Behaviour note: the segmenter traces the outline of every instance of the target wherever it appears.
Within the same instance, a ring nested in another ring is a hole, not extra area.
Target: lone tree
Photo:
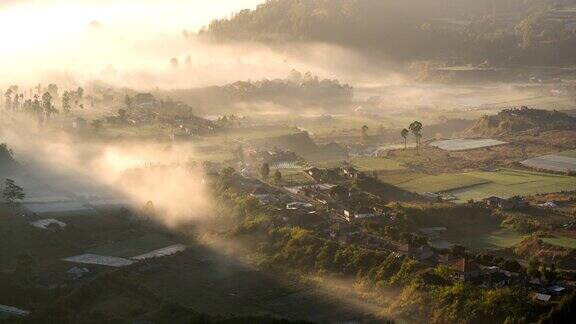
[[[263,163],[260,169],[260,173],[263,180],[266,181],[268,180],[270,173],[270,167],[268,163]]]
[[[10,179],[6,179],[5,182],[5,188],[3,192],[3,197],[6,202],[8,202],[9,205],[13,207],[16,201],[20,200],[20,201],[24,199],[25,198],[25,194],[22,188],[17,185],[14,180]]]
[[[416,153],[419,154],[419,151],[421,139],[422,138],[421,131],[423,126],[421,122],[417,121],[414,121],[414,122],[410,124],[409,129],[412,133],[415,138],[416,144]]]
[[[362,133],[362,145],[366,145],[368,141],[368,131],[369,129],[367,125],[363,125],[361,129]]]
[[[275,184],[279,186],[281,184],[282,180],[282,173],[277,169],[274,174],[274,178]]]
[[[133,106],[133,103],[131,98],[127,95],[126,95],[124,99],[124,102],[126,106],[129,109],[127,110],[132,110]]]
[[[70,115],[71,111],[71,96],[69,92],[67,91],[66,90],[63,94],[62,99],[62,106],[63,110],[66,115]]]
[[[404,151],[406,151],[407,147],[407,139],[409,135],[409,130],[405,129],[404,128],[401,132],[401,136],[403,137],[404,141]]]
[[[124,109],[119,109],[118,111],[118,115],[120,120],[122,123],[126,123],[127,119],[127,111]]]
[[[94,132],[98,133],[103,127],[103,122],[100,120],[93,120],[91,123],[91,125],[94,130]]]

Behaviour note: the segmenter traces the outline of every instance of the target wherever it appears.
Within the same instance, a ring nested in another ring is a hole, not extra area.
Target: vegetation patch
[[[362,171],[372,171],[393,170],[403,170],[406,168],[402,164],[394,160],[384,158],[372,157],[367,157],[363,158],[357,158],[352,160],[352,164],[357,168]]]
[[[562,236],[558,236],[554,237],[550,237],[542,238],[543,241],[549,244],[565,247],[572,249],[576,249],[576,239]]]

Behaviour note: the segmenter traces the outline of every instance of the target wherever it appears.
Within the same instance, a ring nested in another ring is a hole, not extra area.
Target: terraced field
[[[511,197],[517,195],[526,195],[540,193],[546,193],[557,192],[565,190],[576,190],[576,177],[507,169],[503,169],[492,172],[485,172],[479,171],[460,173],[450,173],[438,175],[433,175],[423,176],[400,183],[395,184],[404,189],[417,192],[442,192],[453,195],[457,198],[457,202],[465,202],[470,199],[479,200],[492,196],[507,197]]]
[[[397,161],[390,159],[374,157],[365,157],[363,158],[357,158],[352,160],[352,164],[361,171],[372,171],[393,170],[403,170],[406,168],[402,164]]]
[[[287,186],[306,185],[315,183],[314,179],[304,172],[302,168],[296,169],[278,169],[282,175],[282,185]],[[273,176],[276,170],[271,170],[271,175]]]
[[[542,239],[544,242],[555,245],[569,248],[574,249],[576,249],[576,239],[562,236],[556,236],[558,237],[544,238]]]
[[[485,233],[481,235],[462,237],[453,241],[477,251],[488,251],[512,247],[518,244],[526,237],[522,235],[510,230],[499,229],[494,231]]]

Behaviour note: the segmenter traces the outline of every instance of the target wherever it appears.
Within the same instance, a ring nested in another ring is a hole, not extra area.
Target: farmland
[[[522,241],[526,237],[513,231],[502,229],[498,229],[493,231],[483,233],[479,235],[461,236],[453,240],[458,243],[477,251],[487,251],[513,247]]]
[[[352,165],[359,169],[361,171],[372,171],[393,170],[403,170],[406,168],[402,164],[394,160],[384,158],[368,157],[363,158],[356,158],[352,160]]]
[[[314,183],[314,179],[304,172],[302,168],[296,169],[278,169],[282,175],[282,183],[285,185],[306,185]],[[275,170],[270,173],[274,174]]]
[[[549,244],[565,247],[573,249],[576,249],[576,239],[563,236],[557,236],[553,237],[548,237],[542,238],[543,241]]]
[[[423,176],[399,183],[394,183],[398,186],[407,190],[419,192],[443,192],[455,196],[458,202],[464,202],[471,199],[478,200],[492,196],[511,197],[517,195],[525,195],[550,192],[557,192],[565,190],[576,190],[576,180],[574,177],[508,169],[503,169],[497,171],[489,172],[477,171],[458,173],[448,173],[444,174]]]

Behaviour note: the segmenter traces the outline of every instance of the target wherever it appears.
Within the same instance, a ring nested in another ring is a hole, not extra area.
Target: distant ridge
[[[495,115],[489,116],[487,115],[482,117],[464,132],[466,136],[474,136],[495,137],[511,135],[532,134],[537,134],[541,132],[555,130],[576,130],[576,118],[565,113],[556,110],[550,111],[551,110],[532,109],[527,107],[506,109]]]

